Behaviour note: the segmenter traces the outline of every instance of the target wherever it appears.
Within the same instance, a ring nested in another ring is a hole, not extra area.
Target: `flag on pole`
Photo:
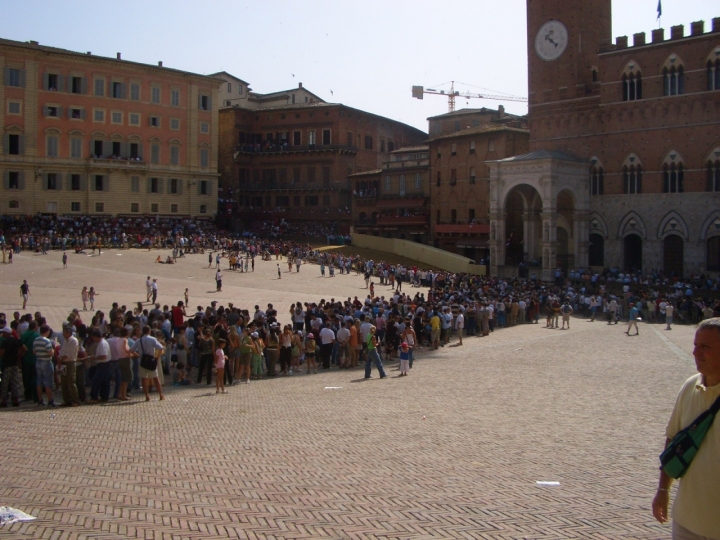
[[[659,19],[662,15],[662,11],[661,0],[658,0],[657,13],[657,18]]]

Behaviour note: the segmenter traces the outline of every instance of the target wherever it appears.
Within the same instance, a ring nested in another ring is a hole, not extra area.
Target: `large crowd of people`
[[[698,297],[689,286],[654,288],[610,272],[605,276],[573,272],[566,278],[559,274],[556,283],[549,284],[533,279],[506,279],[445,272],[362,259],[277,239],[225,239],[212,241],[219,250],[208,255],[208,265],[246,271],[257,256],[290,266],[314,262],[323,276],[333,277],[336,272],[354,275],[366,285],[368,294],[363,298],[327,299],[277,308],[270,304],[263,308],[216,302],[191,310],[187,298],[160,307],[148,278],[148,305],[120,306],[115,302],[109,313],[86,311],[88,291],[83,291],[83,310],[73,308],[61,328],[52,328],[41,314],[0,314],[0,353],[2,357],[1,406],[18,405],[23,400],[54,406],[54,389],[60,388],[64,406],[132,399],[137,391],[148,401],[153,390],[162,400],[164,385],[212,384],[214,373],[216,393],[228,392],[226,387],[264,378],[314,373],[318,370],[364,368],[364,376],[370,378],[373,363],[382,379],[387,376],[383,362],[400,360],[401,375],[408,375],[419,349],[435,350],[450,345],[463,346],[463,337],[484,337],[497,330],[543,321],[545,328],[562,329],[570,326],[571,314],[612,324],[623,318],[632,321],[639,318],[671,328],[674,323],[691,323],[720,314],[720,301]]]

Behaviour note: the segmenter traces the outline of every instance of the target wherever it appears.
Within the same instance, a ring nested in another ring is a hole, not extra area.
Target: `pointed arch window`
[[[684,193],[684,167],[682,159],[677,153],[671,152],[665,160],[663,164],[663,193]]]
[[[624,194],[642,194],[642,166],[640,165],[630,164],[632,165],[625,165],[623,168]]]
[[[663,95],[666,96],[681,95],[685,93],[685,83],[684,68],[682,65],[677,67],[675,66],[663,69]]]
[[[714,50],[708,58],[706,66],[707,72],[707,90],[711,91],[714,90],[720,90],[720,46],[714,49]]]
[[[622,77],[622,95],[623,101],[633,101],[642,99],[642,73],[638,70],[626,69],[626,71]]]

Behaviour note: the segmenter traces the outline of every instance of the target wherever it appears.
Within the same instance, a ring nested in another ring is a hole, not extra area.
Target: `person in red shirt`
[[[182,301],[178,301],[178,304],[172,308],[172,322],[174,330],[173,332],[176,337],[184,325],[184,318],[186,315],[184,304]]]

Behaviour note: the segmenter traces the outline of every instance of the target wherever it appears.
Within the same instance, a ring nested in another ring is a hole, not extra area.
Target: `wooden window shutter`
[[[87,95],[87,79],[86,77],[82,77],[81,86],[81,94],[85,95],[86,93]]]
[[[10,134],[9,133],[5,133],[3,137],[3,153],[7,155],[9,152],[9,138]]]
[[[42,188],[43,190],[47,190],[48,180],[48,173],[43,173],[42,176]]]
[[[8,190],[9,188],[9,179],[10,171],[7,171],[7,169],[4,173],[4,189]]]
[[[24,171],[20,171],[18,174],[18,187],[21,191],[25,189],[25,175]]]
[[[110,185],[109,183],[110,175],[104,175],[103,178],[103,191],[108,192],[110,191]]]
[[[57,173],[56,176],[56,189],[57,191],[61,191],[62,189],[62,180],[63,176],[61,173]]]
[[[63,91],[64,89],[64,79],[63,75],[58,74],[57,77],[57,87],[58,91]]]
[[[45,72],[44,74],[43,72],[42,85],[42,89],[44,90],[48,90],[49,86],[49,73]]]
[[[183,185],[185,181],[184,179],[178,179],[177,182],[177,193],[178,195],[182,195],[183,191]]]
[[[157,192],[158,194],[162,194],[163,192],[163,178],[158,178],[157,181]]]
[[[146,181],[146,189],[147,193],[151,193],[152,191],[152,178],[147,178]]]

